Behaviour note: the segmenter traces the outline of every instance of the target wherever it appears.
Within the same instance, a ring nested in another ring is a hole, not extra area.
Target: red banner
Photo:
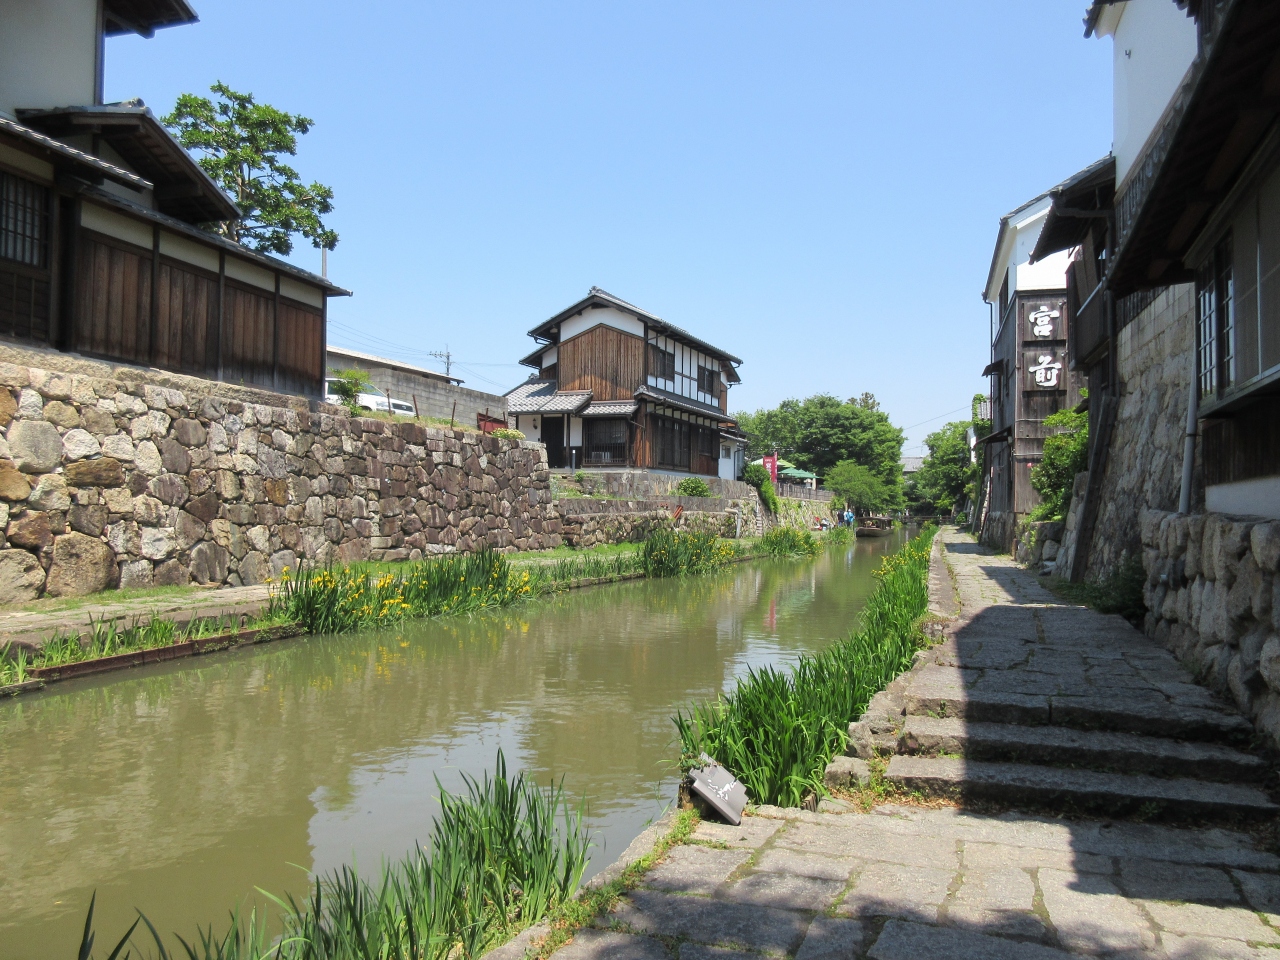
[[[763,466],[768,470],[772,482],[777,485],[777,468],[778,456],[775,454],[762,457]]]

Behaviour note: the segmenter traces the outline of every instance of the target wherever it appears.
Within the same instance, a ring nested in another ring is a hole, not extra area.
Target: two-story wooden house
[[[1042,459],[1044,438],[1052,431],[1042,421],[1056,411],[1079,402],[1079,375],[1070,370],[1065,296],[1068,255],[1062,251],[1032,264],[1031,257],[1051,205],[1047,192],[1003,216],[983,297],[990,307],[991,361],[982,374],[990,378],[992,432],[982,440],[986,445],[982,496],[984,502],[980,532],[985,543],[1009,550],[1018,524],[1040,501],[1030,481],[1031,469]]]
[[[103,104],[103,65],[106,37],[130,32],[150,37],[157,28],[193,23],[198,18],[185,0],[27,0],[0,5],[0,337],[80,354],[318,397],[323,391],[327,297],[348,293],[314,274],[223,239],[201,225],[236,219],[241,213],[140,101]]]
[[[741,471],[743,438],[727,411],[728,388],[740,380],[737,370],[742,360],[639,308],[594,286],[587,296],[528,332],[540,345],[521,361],[538,372],[507,394],[509,419],[529,438],[546,444],[551,465],[557,468],[639,468],[735,479]]]

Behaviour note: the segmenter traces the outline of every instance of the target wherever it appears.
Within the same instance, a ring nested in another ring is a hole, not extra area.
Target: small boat
[[[858,519],[854,534],[858,537],[882,537],[889,536],[894,531],[894,520],[889,517],[864,517]]]

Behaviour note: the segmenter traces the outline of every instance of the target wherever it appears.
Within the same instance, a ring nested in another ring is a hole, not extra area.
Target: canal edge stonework
[[[188,392],[172,387],[0,362],[0,603],[92,593],[110,588],[197,584],[241,586],[263,583],[300,563],[412,560],[435,554],[480,550],[522,551],[639,539],[663,524],[727,535],[752,533],[761,511],[756,495],[734,499],[665,497],[662,501],[552,500],[544,446],[469,432],[343,416]]]

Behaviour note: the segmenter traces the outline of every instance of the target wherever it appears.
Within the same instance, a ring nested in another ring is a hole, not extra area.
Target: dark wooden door
[[[541,423],[541,433],[542,441],[547,448],[548,464],[550,468],[562,468],[566,465],[564,417],[560,416],[543,416]]]

